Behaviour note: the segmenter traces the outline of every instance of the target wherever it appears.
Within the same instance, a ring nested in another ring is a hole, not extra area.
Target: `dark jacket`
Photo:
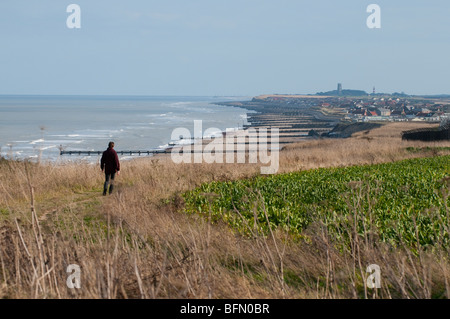
[[[120,165],[118,156],[116,152],[113,148],[108,148],[105,152],[104,150],[101,160],[101,170],[105,169],[105,173],[107,174],[111,174],[115,173],[120,170]]]

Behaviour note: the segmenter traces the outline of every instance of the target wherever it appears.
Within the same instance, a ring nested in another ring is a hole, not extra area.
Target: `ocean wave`
[[[39,140],[35,140],[29,143],[29,144],[34,145],[38,143],[42,143],[46,141],[43,139],[37,139]]]
[[[80,137],[80,134],[53,134],[55,135],[50,135],[48,136],[55,137],[69,137],[71,138],[76,137]]]
[[[171,107],[175,107],[191,105],[195,103],[196,102],[175,102],[171,103],[163,103],[164,106]]]
[[[54,148],[57,148],[57,145],[52,145],[48,146],[39,148],[39,150],[43,151],[46,150]]]

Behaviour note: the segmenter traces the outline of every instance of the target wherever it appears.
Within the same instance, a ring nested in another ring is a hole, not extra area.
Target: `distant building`
[[[390,116],[391,114],[391,110],[386,108],[380,108],[378,109],[379,111],[381,116]]]
[[[342,95],[342,84],[340,83],[338,83],[337,87],[337,91],[338,95]]]

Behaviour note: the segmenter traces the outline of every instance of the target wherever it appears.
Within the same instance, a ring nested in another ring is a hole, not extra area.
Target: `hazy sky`
[[[130,0],[126,1],[102,0],[1,0],[0,8],[0,94],[101,94],[148,95],[252,95],[267,93],[311,93],[335,89],[338,82],[343,83],[343,88],[361,89],[370,92],[375,85],[378,92],[404,92],[412,94],[450,93],[450,0],[411,1],[401,0],[314,0]],[[66,27],[67,7],[71,2],[81,6],[81,29],[70,29]],[[381,29],[369,29],[366,24],[368,4],[377,3],[381,8]]]

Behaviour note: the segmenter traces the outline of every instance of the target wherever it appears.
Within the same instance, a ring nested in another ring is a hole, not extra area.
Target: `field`
[[[401,131],[425,126],[420,124],[393,123],[371,131],[357,133],[352,138],[341,140],[315,140],[289,145],[280,153],[280,175],[261,177],[259,164],[175,164],[165,157],[124,162],[113,196],[101,197],[103,178],[98,166],[84,163],[53,165],[0,160],[0,298],[448,298],[450,294],[450,269],[448,239],[448,177],[449,142],[430,143],[401,141]],[[382,273],[382,289],[372,290],[366,287],[367,267],[372,264],[380,265]],[[81,289],[69,289],[66,285],[68,266],[73,264],[81,266]]]
[[[270,228],[275,229],[279,227],[295,237],[307,237],[308,226],[319,222],[326,226],[334,241],[339,242],[345,238],[348,242],[351,229],[356,224],[356,231],[359,236],[390,244],[394,247],[402,245],[423,249],[436,246],[447,248],[449,244],[449,207],[448,186],[450,182],[450,156],[437,157],[408,160],[392,163],[338,168],[325,168],[293,173],[228,182],[219,182],[207,183],[196,189],[185,194],[187,212],[203,214],[215,221],[223,221],[242,233],[249,235],[256,231],[267,234]]]

